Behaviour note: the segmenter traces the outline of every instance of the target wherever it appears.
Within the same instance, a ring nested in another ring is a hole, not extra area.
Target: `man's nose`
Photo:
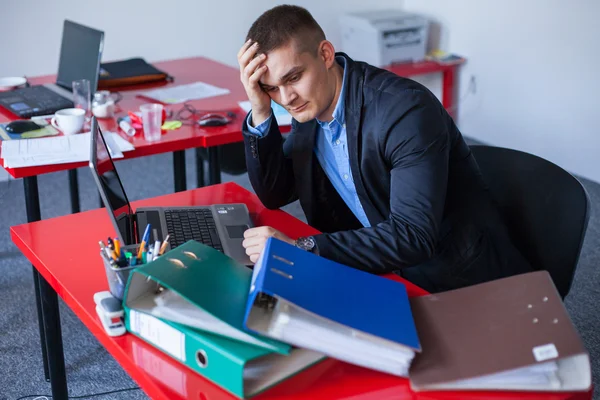
[[[294,102],[297,97],[297,95],[294,90],[285,86],[281,86],[280,90],[281,100],[281,101],[284,106],[289,106]]]

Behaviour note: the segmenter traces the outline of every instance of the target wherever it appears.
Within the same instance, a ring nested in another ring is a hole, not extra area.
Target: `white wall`
[[[441,47],[445,50],[466,56],[469,62],[462,67],[460,95],[464,97],[471,76],[475,77],[476,93],[467,95],[459,108],[458,122],[463,134],[491,144],[521,149],[549,159],[571,172],[600,182],[600,67],[600,25],[597,20],[600,15],[600,2],[596,0],[507,0],[501,1],[459,0],[405,0],[403,8],[429,16],[441,24]],[[439,78],[429,78],[424,81],[428,86],[440,87]]]
[[[0,62],[0,76],[48,74],[56,72],[63,19],[69,19],[105,31],[104,61],[140,56],[152,61],[202,55],[235,66],[237,53],[251,24],[261,13],[278,4],[297,4],[307,8],[321,25],[329,39],[335,44],[340,43],[337,17],[341,10],[357,10],[401,7],[401,0],[373,0],[367,4],[362,0],[314,0],[292,1],[257,0],[224,0],[218,1],[196,0],[181,0],[159,1],[125,0],[104,0],[95,2],[76,0],[41,1],[37,0],[5,0],[0,8],[3,26],[0,38],[0,51],[2,55],[11,54],[11,62]]]

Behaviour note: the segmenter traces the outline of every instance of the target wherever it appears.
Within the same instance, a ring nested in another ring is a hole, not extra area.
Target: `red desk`
[[[236,398],[130,334],[115,339],[106,335],[95,313],[92,293],[108,289],[103,265],[98,254],[98,240],[114,234],[105,210],[99,209],[77,214],[11,227],[11,236],[13,241],[58,294],[111,354],[152,399],[198,399],[211,400]],[[260,395],[256,399],[288,398],[293,399],[421,399],[463,399],[514,400],[518,399],[563,400],[576,400],[591,399],[591,392],[575,394],[501,393],[474,392],[468,393],[414,393],[410,391],[407,380],[329,359],[314,366]],[[174,206],[206,205],[215,203],[242,202],[247,205],[256,225],[270,225],[293,237],[314,234],[315,230],[282,211],[267,210],[253,194],[233,183],[228,183],[135,202],[134,207],[154,205]],[[55,232],[78,232],[78,243],[65,261],[65,253],[57,251],[64,239]],[[53,399],[66,399],[66,378],[61,381],[52,380]],[[62,360],[64,373],[64,363],[60,338],[60,325],[58,325],[58,343],[49,342],[49,354]],[[407,282],[409,296],[421,295],[426,292]],[[71,268],[73,262],[80,264],[80,260],[86,260],[86,269]]]
[[[434,73],[442,73],[442,104],[454,119],[456,115],[454,107],[455,83],[455,77],[458,66],[463,64],[463,62],[451,65],[444,65],[431,61],[421,61],[423,62],[395,64],[384,68],[400,76],[406,77]]]
[[[136,96],[140,91],[152,88],[172,86],[201,81],[229,89],[231,93],[221,96],[187,102],[197,110],[232,111],[237,116],[230,124],[219,127],[182,126],[179,130],[165,132],[160,141],[151,143],[144,141],[142,132],[138,132],[134,138],[129,138],[117,128],[116,119],[99,120],[102,129],[118,132],[135,146],[135,150],[124,153],[126,159],[173,152],[175,192],[186,190],[185,150],[196,148],[196,159],[198,175],[197,187],[204,186],[204,162],[200,153],[200,148],[208,148],[209,170],[209,184],[220,183],[219,145],[242,141],[241,127],[245,112],[239,108],[238,101],[247,100],[245,92],[239,78],[239,69],[200,57],[154,63],[155,65],[175,78],[174,82],[131,87],[118,89],[124,95],[119,105],[122,110],[116,117],[125,115],[128,110],[139,110],[140,105],[150,101]],[[28,223],[41,219],[37,179],[37,175],[68,170],[72,212],[75,213],[80,211],[76,168],[84,167],[88,162],[82,162],[22,168],[5,168],[13,178],[24,178],[24,190]],[[33,273],[44,360],[46,360],[44,319],[39,292],[46,289],[40,289],[40,284],[44,285],[34,268]],[[29,78],[31,85],[55,82],[56,75]],[[0,107],[0,122],[6,122],[18,118]],[[182,103],[165,107],[174,112],[182,108]],[[44,361],[44,369],[48,379],[48,369]],[[0,150],[0,166],[4,165]]]

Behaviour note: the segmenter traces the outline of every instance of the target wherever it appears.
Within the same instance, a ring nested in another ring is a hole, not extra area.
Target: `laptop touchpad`
[[[229,238],[234,239],[239,239],[244,237],[244,232],[250,228],[246,225],[227,225],[226,227]]]

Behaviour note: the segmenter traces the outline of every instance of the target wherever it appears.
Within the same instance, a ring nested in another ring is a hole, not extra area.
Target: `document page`
[[[189,100],[194,100],[208,98],[223,95],[230,93],[230,90],[224,88],[220,88],[203,82],[196,82],[190,84],[180,85],[172,87],[156,89],[140,93],[141,96],[153,99],[166,104],[171,104],[182,103]]]

